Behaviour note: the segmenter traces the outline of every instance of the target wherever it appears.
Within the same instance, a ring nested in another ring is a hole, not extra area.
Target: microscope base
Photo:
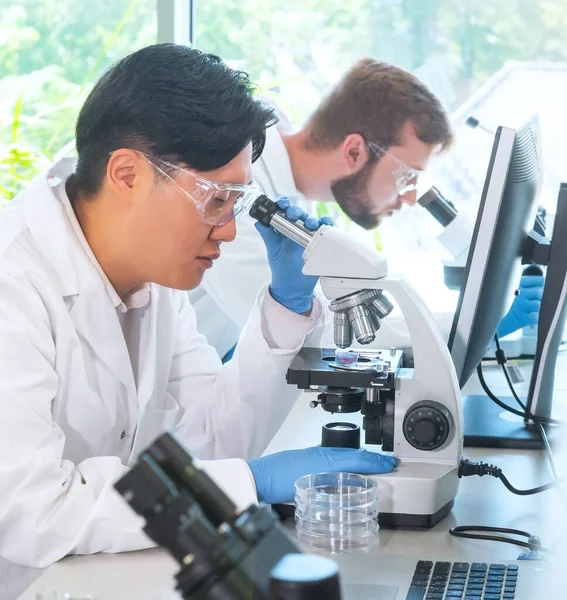
[[[380,513],[378,520],[381,529],[421,529],[426,530],[431,528],[444,519],[451,511],[454,505],[454,499],[441,508],[435,513],[430,515],[418,514],[408,514]],[[278,504],[272,506],[273,510],[277,513],[282,520],[290,519],[294,519],[295,511],[295,507],[291,504]]]
[[[451,511],[454,505],[454,499],[446,505],[440,508],[436,513],[428,515],[420,514],[409,514],[381,513],[379,516],[379,524],[382,529],[430,529],[445,518]]]
[[[458,466],[448,464],[419,462],[408,459],[401,463],[393,474],[371,476],[378,481],[379,515],[378,520],[380,527],[388,529],[429,529],[446,517],[452,509],[459,485]],[[283,518],[294,518],[294,504],[273,505],[274,510]]]

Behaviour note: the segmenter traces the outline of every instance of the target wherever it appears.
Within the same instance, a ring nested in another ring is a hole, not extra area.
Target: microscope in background
[[[178,592],[182,598],[196,600],[341,600],[338,566],[328,558],[304,554],[282,528],[276,515],[265,505],[253,505],[241,512],[207,474],[195,465],[192,458],[170,434],[163,434],[144,452],[130,471],[116,483],[115,487],[137,514],[146,520],[144,531],[157,543],[165,548],[182,567],[176,576]]]
[[[389,275],[385,257],[338,228],[323,226],[315,232],[306,231],[301,222],[289,222],[276,203],[261,195],[251,208],[249,215],[305,247],[303,273],[320,277],[322,290],[334,315],[334,341],[337,348],[348,348],[355,336],[360,344],[371,344],[382,320],[393,308],[385,292],[398,304],[408,327],[411,339],[411,353],[395,349],[369,350],[350,365],[339,360],[335,349],[304,347],[288,369],[287,382],[301,389],[318,393],[317,400],[311,404],[333,414],[362,413],[366,444],[381,446],[383,451],[394,453],[402,462],[395,473],[376,476],[379,486],[379,521],[382,526],[399,527],[431,527],[451,511],[458,488],[458,473],[463,437],[459,387],[447,345],[426,305],[410,284],[399,275]],[[337,438],[351,435],[352,426],[341,423],[332,434],[326,434],[326,443],[338,444]]]
[[[418,199],[418,203],[443,227],[443,231],[436,238],[451,255],[452,259],[448,261],[443,261],[444,273],[444,284],[451,290],[460,290],[465,278],[465,273],[469,250],[474,233],[474,225],[464,213],[458,212],[453,203],[446,199],[436,187],[431,187]],[[514,358],[522,356],[534,356],[536,352],[537,338],[537,325],[531,325],[500,340],[501,345],[508,358]],[[533,230],[537,235],[545,237],[546,229],[546,211],[541,206],[538,210]],[[523,275],[543,275],[542,267],[530,263],[523,271]],[[493,341],[486,354],[486,358],[494,358],[496,347]]]

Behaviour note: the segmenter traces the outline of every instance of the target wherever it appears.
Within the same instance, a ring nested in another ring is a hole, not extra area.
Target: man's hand
[[[363,474],[369,474],[390,473],[399,463],[398,458],[369,451],[344,448],[312,447],[303,449],[285,451],[265,456],[248,462],[250,468],[256,484],[258,499],[263,502],[270,504],[292,502],[295,493],[294,486],[296,480],[305,475],[326,472],[345,472]]]
[[[259,223],[255,223],[256,228],[262,237],[267,249],[267,254],[272,276],[270,287],[270,293],[277,302],[294,312],[300,314],[307,314],[311,311],[313,294],[318,278],[314,276],[307,276],[302,273],[303,263],[302,255],[304,251],[303,247],[274,230]],[[311,231],[316,231],[322,224],[333,225],[332,218],[325,216],[320,219],[310,216],[297,206],[291,205],[290,200],[283,196],[277,202],[280,208],[285,211],[286,217],[292,221],[301,220],[304,224],[305,228]]]
[[[497,335],[501,338],[527,326],[537,324],[538,321],[545,279],[543,275],[523,275],[520,282],[518,293],[508,313],[504,316],[499,325],[497,331]]]

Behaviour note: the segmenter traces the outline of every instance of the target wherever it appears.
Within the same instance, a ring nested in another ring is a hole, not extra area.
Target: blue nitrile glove
[[[501,338],[527,326],[537,324],[540,310],[545,279],[543,275],[522,275],[518,292],[508,313],[504,316],[499,325],[497,331],[497,335]]]
[[[316,276],[307,276],[302,273],[304,248],[273,229],[257,222],[255,226],[262,237],[267,249],[267,254],[272,276],[270,287],[270,294],[279,303],[295,313],[302,314],[309,312],[312,307],[313,292],[318,280]],[[307,230],[316,231],[322,224],[333,225],[333,220],[327,216],[319,218],[309,216],[299,207],[291,204],[289,198],[283,197],[277,201],[280,208],[285,211],[287,218],[294,221],[302,220]]]
[[[361,474],[370,474],[389,473],[399,464],[399,460],[394,457],[360,449],[319,447],[312,447],[303,449],[284,451],[248,461],[251,470],[256,484],[258,499],[263,502],[270,504],[292,502],[295,493],[294,484],[297,479],[305,475],[327,472],[345,472]]]

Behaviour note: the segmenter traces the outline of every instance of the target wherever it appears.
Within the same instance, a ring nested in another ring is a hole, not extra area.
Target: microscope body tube
[[[313,233],[306,230],[301,221],[293,222],[288,221],[281,213],[275,213],[272,218],[270,224],[273,228],[301,246],[306,247],[311,241],[313,237]]]
[[[287,237],[305,248],[309,245],[315,233],[308,231],[300,220],[293,222],[287,219],[284,212],[279,207],[277,203],[271,200],[266,195],[261,195],[252,205],[249,213],[252,218],[256,219],[265,226],[270,226]]]

